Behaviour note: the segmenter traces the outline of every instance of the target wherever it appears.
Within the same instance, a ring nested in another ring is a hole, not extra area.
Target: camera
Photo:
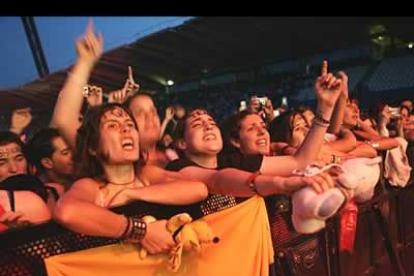
[[[84,97],[88,97],[90,94],[90,90],[91,86],[89,85],[87,85],[83,87],[83,95]]]
[[[267,97],[258,97],[255,99],[257,99],[259,103],[262,108],[264,107],[268,99]]]
[[[389,110],[390,113],[392,118],[399,118],[401,115],[400,108],[398,107],[390,107]]]
[[[242,100],[241,102],[240,100],[240,105],[238,111],[239,109],[239,112],[247,109],[247,106],[246,101]]]

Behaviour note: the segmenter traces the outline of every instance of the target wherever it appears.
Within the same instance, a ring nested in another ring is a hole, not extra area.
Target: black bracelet
[[[314,120],[316,120],[324,124],[329,125],[330,125],[331,121],[330,123],[330,120],[326,120],[321,114],[317,112],[316,114],[315,112]]]
[[[124,237],[124,241],[126,242],[133,243],[140,243],[145,236],[146,234],[147,228],[147,224],[142,220],[135,217],[130,217],[131,223],[131,231]]]
[[[317,120],[313,120],[312,125],[316,125],[326,128],[330,127],[329,126],[329,124],[322,123],[321,121]]]

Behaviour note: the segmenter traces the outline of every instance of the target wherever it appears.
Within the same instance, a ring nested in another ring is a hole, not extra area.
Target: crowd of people
[[[175,241],[166,227],[167,219],[147,223],[139,217],[118,214],[109,209],[138,200],[168,205],[187,205],[199,202],[203,216],[231,208],[253,196],[274,199],[274,195],[283,195],[288,198],[303,188],[311,188],[316,195],[322,195],[339,186],[340,165],[355,159],[382,156],[385,170],[384,176],[391,185],[404,187],[412,177],[414,128],[413,100],[406,99],[397,108],[382,103],[366,114],[362,114],[357,100],[349,97],[347,74],[341,71],[336,75],[330,73],[327,60],[321,66],[321,71],[315,82],[316,109],[303,106],[296,110],[284,106],[274,108],[270,99],[264,100],[253,95],[247,105],[225,120],[220,128],[207,105],[186,110],[180,103],[167,107],[162,123],[152,97],[141,92],[130,68],[124,87],[109,93],[108,103],[104,103],[102,88],[89,86],[85,91],[90,76],[103,51],[103,37],[95,34],[91,23],[84,36],[75,43],[78,57],[58,97],[49,127],[41,130],[28,139],[23,132],[32,120],[30,108],[13,111],[10,130],[0,132],[0,232],[6,232],[54,220],[70,230],[87,235],[115,238],[144,247],[151,254],[166,252],[175,246]],[[312,166],[317,168],[316,173],[294,174],[297,170],[308,171]],[[348,193],[346,203],[352,200],[352,194]]]

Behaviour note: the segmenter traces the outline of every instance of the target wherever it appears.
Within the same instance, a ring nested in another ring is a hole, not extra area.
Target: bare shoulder
[[[74,197],[78,199],[88,200],[94,200],[96,196],[99,192],[100,187],[104,184],[92,178],[83,178],[74,182],[68,191],[65,193],[64,197]]]
[[[16,191],[15,190],[14,195],[16,202],[16,209],[19,209],[19,207],[24,206],[29,206],[34,207],[38,206],[43,207],[46,203],[36,194],[30,191]]]
[[[159,173],[164,171],[163,169],[157,166],[148,164],[144,166],[141,169],[141,174],[146,174]]]
[[[146,165],[141,169],[140,178],[140,179],[148,185],[151,184],[163,183],[177,180],[176,172],[171,172],[156,166],[152,165]]]
[[[51,218],[51,214],[45,202],[36,194],[32,192],[28,191],[16,191],[14,195],[15,197],[16,210],[21,211],[28,217],[29,221],[36,224],[41,223],[47,221]]]
[[[77,180],[72,184],[71,189],[76,187],[77,188],[89,189],[98,188],[103,185],[102,184],[102,183],[92,178],[84,178]]]
[[[151,184],[159,182],[160,179],[164,178],[165,172],[164,170],[154,165],[146,165],[142,167],[139,178],[145,183],[147,184]]]

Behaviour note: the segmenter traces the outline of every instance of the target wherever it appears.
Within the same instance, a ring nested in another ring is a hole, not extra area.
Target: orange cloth
[[[139,259],[137,247],[130,245],[118,244],[106,246],[70,253],[58,255],[45,259],[45,264],[49,276],[90,276],[94,275],[105,276],[121,275],[126,276],[148,275],[155,276],[167,275],[194,276],[229,276],[233,275],[242,276],[269,276],[269,265],[275,261],[266,209],[263,198],[255,196],[239,205],[204,217],[204,219],[212,229],[214,235],[221,240],[216,244],[203,244],[200,254],[192,252],[183,252],[181,267],[176,273],[172,273],[167,267],[167,254],[149,256],[144,260]]]

